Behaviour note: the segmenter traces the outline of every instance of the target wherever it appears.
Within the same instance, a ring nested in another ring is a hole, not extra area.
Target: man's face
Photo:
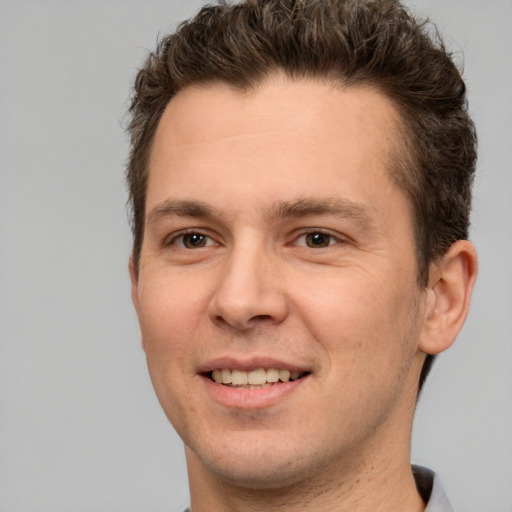
[[[342,90],[319,82],[292,81],[277,77],[245,95],[221,84],[183,90],[170,102],[158,127],[150,160],[145,231],[138,278],[132,273],[134,302],[138,313],[150,374],[162,408],[186,444],[189,465],[207,469],[217,476],[255,486],[270,486],[293,482],[333,465],[347,469],[401,443],[413,414],[418,376],[424,356],[416,349],[423,322],[424,293],[418,287],[411,212],[407,200],[389,176],[389,161],[393,149],[397,115],[390,101],[372,90]],[[289,374],[300,378],[287,381]],[[256,384],[232,385],[248,381]]]

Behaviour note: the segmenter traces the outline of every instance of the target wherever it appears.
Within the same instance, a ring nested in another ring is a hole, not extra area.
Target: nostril
[[[269,315],[256,315],[249,320],[252,321],[269,320],[270,320],[273,318]]]
[[[214,318],[214,322],[221,326],[230,326],[242,331],[246,331],[258,326],[258,325],[274,321],[273,316],[264,314],[266,315],[256,315],[252,316],[245,320],[234,316],[230,317],[227,317],[223,315],[216,315]]]

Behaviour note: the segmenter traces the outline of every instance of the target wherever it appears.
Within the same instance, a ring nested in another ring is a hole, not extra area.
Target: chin
[[[245,460],[242,464],[231,465],[228,467],[216,465],[209,467],[210,471],[214,472],[217,477],[232,485],[249,489],[264,490],[281,489],[299,484],[311,476],[312,471],[302,467],[295,460],[293,464],[268,460],[263,464],[252,464],[251,461]]]
[[[317,469],[329,462],[329,454],[322,455],[313,453],[310,446],[309,452],[305,450],[304,442],[295,446],[282,442],[261,443],[261,436],[259,441],[253,442],[232,440],[229,447],[225,447],[220,453],[216,450],[196,450],[192,457],[211,474],[228,484],[249,489],[261,490],[265,489],[272,490],[294,486],[309,479],[316,473]],[[187,454],[187,459],[191,462],[190,458]]]

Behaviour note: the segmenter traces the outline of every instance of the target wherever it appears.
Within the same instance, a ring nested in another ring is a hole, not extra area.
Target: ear
[[[129,265],[128,263],[130,277],[131,281],[131,296],[133,304],[139,319],[139,325],[140,323],[140,314],[139,291],[138,284],[139,286],[138,272],[137,268],[132,256],[129,259]],[[142,347],[145,351],[144,341],[141,334],[141,341]]]
[[[473,287],[477,276],[477,258],[476,251],[472,243],[466,240],[460,240],[453,244],[445,254],[440,261],[431,265],[423,328],[418,345],[419,349],[428,354],[437,354],[447,349],[452,345],[468,314]]]
[[[128,265],[131,282],[131,294],[133,303],[138,314],[139,309],[138,296],[138,272],[134,261],[132,256],[130,256]]]

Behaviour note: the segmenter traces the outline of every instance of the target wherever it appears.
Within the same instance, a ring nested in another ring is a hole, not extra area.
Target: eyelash
[[[331,232],[320,229],[312,229],[302,233],[294,240],[293,245],[298,245],[306,247],[312,249],[322,249],[334,246],[346,241],[339,236],[340,235],[336,235]],[[329,239],[326,245],[320,245],[315,247],[307,245],[307,240],[306,240],[308,236],[313,236],[316,235],[320,235]],[[297,242],[302,239],[304,239],[304,244],[298,244]]]
[[[163,244],[166,246],[174,246],[180,249],[193,250],[212,246],[213,245],[219,245],[212,237],[199,230],[190,229],[176,233],[168,237]],[[321,229],[312,229],[303,232],[292,241],[289,245],[294,246],[292,245],[315,249],[323,249],[346,242],[340,236]],[[320,245],[314,246],[308,245],[307,237],[311,237],[316,235],[320,235],[328,239],[326,245]],[[195,235],[201,238],[196,245],[187,246],[185,241],[187,236],[191,237]],[[305,239],[303,243],[298,243],[301,239]]]
[[[218,245],[212,237],[198,230],[189,229],[191,230],[180,231],[182,232],[172,234],[171,236],[167,237],[164,243],[165,246],[174,246],[180,249],[191,250],[199,248],[209,247],[213,245]],[[195,247],[187,247],[185,244],[185,237],[196,235],[206,241],[205,245],[198,245]]]

